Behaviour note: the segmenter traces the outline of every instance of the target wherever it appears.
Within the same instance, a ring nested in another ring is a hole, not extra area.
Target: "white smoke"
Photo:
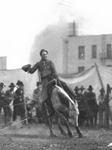
[[[53,12],[52,16],[52,20],[49,24],[40,34],[35,37],[35,40],[33,44],[31,53],[30,62],[33,64],[40,60],[40,58],[39,53],[41,49],[47,49],[49,53],[49,57],[55,64],[56,68],[59,73],[62,73],[63,71],[63,41],[65,37],[66,39],[69,33],[69,22],[71,22],[75,21],[77,25],[75,26],[78,26],[80,20],[76,19],[78,18],[78,15],[73,12],[72,10],[65,6],[64,7],[57,4],[57,6]],[[80,29],[79,32],[77,27],[77,31],[80,35]]]
[[[51,25],[50,25],[47,27],[46,28],[42,33],[41,31],[41,34],[36,36],[35,39],[32,50],[30,60],[30,62],[34,63],[40,60],[40,56],[39,53],[42,48],[43,50],[43,48],[48,50],[49,54],[49,58],[53,60],[53,61],[56,65],[56,67],[58,71],[58,72],[62,72],[62,61],[63,45],[63,38],[67,36],[68,32],[67,29],[68,31],[68,24],[62,21],[59,22],[55,24]]]

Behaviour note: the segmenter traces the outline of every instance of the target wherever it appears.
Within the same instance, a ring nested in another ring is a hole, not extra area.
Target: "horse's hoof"
[[[73,135],[68,136],[71,138],[73,138]]]
[[[50,134],[50,137],[58,137],[54,134]]]
[[[66,132],[62,132],[63,137],[64,136],[67,136],[67,133]]]
[[[85,135],[81,134],[80,133],[79,138],[83,138],[84,136]]]
[[[69,137],[72,138],[73,138],[73,134],[71,133],[69,133]]]

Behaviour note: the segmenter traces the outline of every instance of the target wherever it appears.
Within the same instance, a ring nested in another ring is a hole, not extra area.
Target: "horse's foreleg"
[[[58,113],[59,118],[62,118],[64,121],[64,125],[66,126],[68,133],[69,137],[73,137],[73,135],[70,129],[69,124],[67,120],[64,116],[65,115],[63,115],[60,113]]]
[[[58,127],[62,135],[66,136],[67,135],[65,131],[63,129],[61,125],[60,119],[56,113],[56,118],[58,125]]]
[[[80,138],[84,137],[83,136],[83,134],[79,127],[78,122],[78,113],[75,117],[75,127],[79,137]]]

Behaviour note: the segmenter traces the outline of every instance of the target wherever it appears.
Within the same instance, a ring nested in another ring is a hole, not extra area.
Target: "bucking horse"
[[[42,105],[42,109],[47,118],[48,126],[50,130],[50,134],[51,136],[55,136],[55,134],[53,133],[51,117],[54,116],[55,116],[59,129],[62,135],[66,136],[68,134],[69,137],[73,137],[73,134],[70,128],[69,118],[72,118],[74,121],[74,125],[75,127],[79,138],[82,138],[83,136],[83,134],[78,125],[78,119],[79,113],[77,101],[73,101],[67,93],[63,88],[57,85],[57,80],[54,79],[49,82],[48,83],[47,89],[48,91],[48,98]],[[65,131],[62,126],[62,121],[63,119],[63,123],[67,129],[67,133]]]

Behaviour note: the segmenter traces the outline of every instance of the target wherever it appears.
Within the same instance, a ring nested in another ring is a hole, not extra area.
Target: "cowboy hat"
[[[4,83],[2,81],[0,84],[0,87],[5,87]]]
[[[24,85],[22,81],[18,80],[16,84],[17,85],[22,85],[23,86]]]
[[[78,91],[79,90],[78,86],[75,86],[75,87],[74,91]]]
[[[87,90],[92,91],[93,89],[92,85],[90,85]]]
[[[25,72],[29,72],[28,71],[31,67],[31,65],[29,64],[25,65],[21,68],[21,69],[25,71]]]
[[[15,87],[15,85],[12,81],[9,86],[10,87]]]
[[[45,52],[48,54],[48,51],[44,49],[43,48],[40,52],[40,56],[42,56],[42,53]]]

